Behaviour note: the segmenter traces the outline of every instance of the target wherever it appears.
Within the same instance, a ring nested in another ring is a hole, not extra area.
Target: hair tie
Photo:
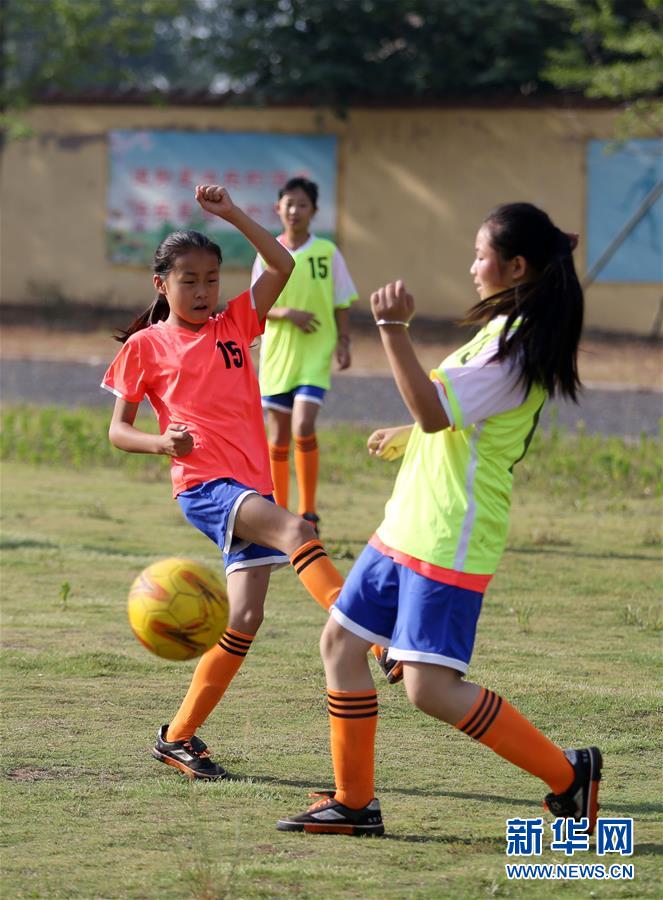
[[[557,228],[556,243],[554,253],[559,256],[564,256],[571,255],[576,248],[580,237],[578,233],[570,232],[564,232]]]
[[[569,235],[558,229],[557,230],[554,249],[554,255],[559,256],[570,256],[572,252],[572,243]]]

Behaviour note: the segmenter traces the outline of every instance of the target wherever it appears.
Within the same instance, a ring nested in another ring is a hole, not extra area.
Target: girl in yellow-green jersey
[[[544,804],[556,817],[571,820],[575,834],[587,841],[596,824],[602,757],[596,746],[562,751],[498,693],[466,679],[484,594],[505,547],[514,467],[526,452],[546,398],[556,393],[576,400],[578,389],[577,352],[583,317],[583,296],[571,255],[578,237],[559,230],[545,212],[526,202],[498,206],[483,221],[475,240],[475,258],[470,271],[481,300],[469,311],[466,322],[483,326],[475,337],[428,373],[421,367],[407,332],[415,303],[401,280],[373,292],[370,305],[399,391],[415,422],[412,427],[378,430],[368,440],[369,451],[384,458],[404,457],[384,518],[350,572],[323,632],[321,649],[326,672],[331,745],[335,785],[305,812],[279,820],[279,830],[374,835],[385,832],[379,802],[375,797],[374,752],[379,702],[365,654],[371,644],[387,646],[384,663],[393,682],[399,669],[409,700],[424,713],[449,724],[550,786]]]
[[[290,473],[289,460],[290,442],[294,438],[294,460],[298,491],[298,513],[317,527],[316,493],[319,461],[316,427],[317,416],[330,384],[330,371],[334,354],[340,369],[347,369],[351,364],[349,321],[349,307],[359,297],[340,250],[332,241],[317,236],[309,230],[311,221],[317,210],[318,189],[316,184],[302,177],[290,179],[279,192],[278,211],[284,230],[278,239],[295,258],[295,267],[288,284],[269,314],[261,347],[259,376],[263,407],[266,411],[271,470],[276,502],[287,508]],[[264,264],[259,255],[253,266],[252,283],[261,275]]]

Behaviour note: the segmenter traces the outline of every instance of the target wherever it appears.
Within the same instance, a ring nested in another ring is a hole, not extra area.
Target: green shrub
[[[550,432],[537,431],[526,456],[514,469],[516,484],[524,482],[545,492],[567,493],[575,495],[624,493],[628,496],[659,496],[663,491],[663,461],[660,438],[643,435],[636,441],[614,436],[588,435],[581,428],[573,435],[553,426]],[[168,466],[167,458],[125,453],[112,447],[108,439],[108,412],[95,409],[66,410],[54,407],[13,406],[4,408],[1,415],[0,459],[77,468],[92,466],[120,467],[143,476],[162,476]],[[397,464],[381,463],[368,456],[365,446],[370,427],[344,424],[320,428],[321,458],[321,478],[332,483],[361,481],[392,482],[397,470]],[[158,426],[152,417],[142,416],[135,422],[139,428],[154,432]]]

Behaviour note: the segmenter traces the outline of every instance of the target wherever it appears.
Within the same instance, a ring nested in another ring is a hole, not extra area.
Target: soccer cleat
[[[320,519],[318,515],[314,513],[310,512],[304,512],[301,516],[304,520],[310,523],[313,527],[315,531],[315,535],[319,537],[320,532],[319,525]]]
[[[295,831],[311,833],[341,834],[358,836],[383,835],[384,830],[379,801],[374,799],[362,809],[352,809],[336,801],[332,791],[321,791],[311,795],[321,797],[303,813],[277,821],[277,829],[283,831]]]
[[[388,659],[388,649],[385,647],[379,660],[377,660],[379,667],[384,674],[389,684],[395,684],[399,682],[403,679],[403,666],[402,661],[393,659]]]
[[[544,807],[557,817],[571,818],[577,821],[586,817],[589,822],[587,834],[593,834],[599,809],[598,794],[603,762],[601,752],[595,746],[585,749],[572,749],[563,751],[576,772],[574,780],[566,792],[558,794],[549,793],[544,799]]]
[[[228,774],[224,768],[210,759],[210,754],[205,743],[195,735],[186,740],[168,742],[165,738],[169,724],[165,724],[159,730],[156,743],[151,752],[155,758],[178,769],[188,777],[209,781],[215,781],[227,778]]]

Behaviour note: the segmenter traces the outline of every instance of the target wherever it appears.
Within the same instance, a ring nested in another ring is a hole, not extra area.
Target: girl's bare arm
[[[114,447],[128,452],[166,455],[176,457],[181,457],[190,453],[193,448],[193,438],[183,423],[170,423],[164,433],[157,435],[142,431],[134,426],[139,404],[130,402],[117,397],[109,429],[109,438]]]
[[[418,360],[408,334],[407,326],[414,312],[414,301],[402,281],[385,285],[371,295],[371,308],[377,323],[383,323],[379,328],[383,346],[392,370],[399,391],[412,416],[425,433],[433,433],[447,428],[450,424],[434,385],[430,380]]]
[[[293,257],[270,233],[249,216],[239,207],[234,204],[225,188],[217,185],[198,185],[196,189],[196,199],[205,210],[219,216],[236,227],[253,246],[264,262],[266,268],[254,284],[252,290],[257,312],[260,319],[264,319],[286,284],[295,264]]]

